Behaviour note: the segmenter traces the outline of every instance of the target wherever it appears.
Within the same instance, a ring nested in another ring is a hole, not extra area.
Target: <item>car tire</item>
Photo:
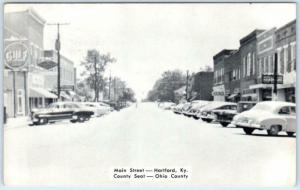
[[[199,118],[195,116],[193,116],[194,119],[199,120]]]
[[[276,125],[272,125],[269,130],[267,130],[268,135],[271,136],[277,136],[280,131],[280,126]]]
[[[286,132],[289,137],[292,137],[294,134],[294,132]]]
[[[225,122],[221,122],[219,123],[223,126],[221,127],[227,127],[228,125],[229,124]]]
[[[253,133],[254,129],[252,128],[243,128],[243,130],[247,135],[251,135]]]
[[[76,120],[70,120],[71,123],[76,123],[78,121]]]
[[[78,115],[78,117],[77,121],[81,123],[85,121],[86,119],[87,118],[83,115]]]
[[[38,123],[39,125],[43,125],[48,123],[48,119],[46,118],[42,118],[44,117],[40,118],[39,117]]]
[[[208,119],[206,119],[207,124],[208,123],[210,123],[214,120]]]

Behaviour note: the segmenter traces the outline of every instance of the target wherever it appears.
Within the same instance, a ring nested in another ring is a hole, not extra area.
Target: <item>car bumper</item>
[[[249,123],[241,122],[233,122],[229,125],[234,126],[240,128],[246,127],[247,128],[263,129],[264,129],[264,127],[258,124]]]
[[[206,119],[215,120],[216,118],[214,116],[210,115],[205,115],[207,116],[201,115],[200,118],[202,119]]]

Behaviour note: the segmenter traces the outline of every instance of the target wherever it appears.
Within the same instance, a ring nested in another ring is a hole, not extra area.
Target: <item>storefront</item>
[[[5,64],[4,73],[4,106],[6,109],[6,113],[8,117],[12,117],[25,116],[28,112],[28,65],[29,57],[28,53],[27,40],[9,40],[5,40],[4,60]]]
[[[224,85],[220,85],[218,86],[214,86],[213,89],[212,95],[214,99],[212,100],[217,101],[225,101],[225,95],[226,95],[225,91],[225,87]]]

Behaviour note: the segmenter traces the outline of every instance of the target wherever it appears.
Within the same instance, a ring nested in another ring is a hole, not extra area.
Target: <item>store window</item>
[[[285,69],[284,64],[284,50],[283,48],[280,52],[280,62],[279,60],[280,68],[280,74],[284,74],[284,67]]]
[[[255,74],[256,70],[255,72],[256,68],[256,67],[255,63],[256,65],[255,57],[255,53],[253,53],[252,56],[253,67],[252,72],[253,70],[252,74],[255,75]]]
[[[291,53],[292,49],[291,51],[291,46],[290,44],[287,48],[287,71],[288,73],[291,72],[292,68],[292,62]]]

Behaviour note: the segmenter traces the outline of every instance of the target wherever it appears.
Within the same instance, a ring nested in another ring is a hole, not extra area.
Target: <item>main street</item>
[[[5,183],[12,185],[37,185],[99,186],[134,186],[138,185],[159,186],[244,186],[293,185],[295,179],[296,163],[296,138],[283,136],[275,137],[266,136],[264,132],[254,132],[253,136],[245,135],[241,129],[231,128],[224,128],[217,124],[209,124],[202,121],[175,114],[170,111],[160,109],[154,103],[141,103],[136,107],[135,105],[99,118],[93,118],[85,123],[71,123],[67,121],[41,126],[35,126],[5,127],[4,132],[4,160]],[[113,169],[122,167],[143,168],[168,168],[181,167],[189,169],[189,179],[154,179],[128,180],[116,179],[112,177]]]

